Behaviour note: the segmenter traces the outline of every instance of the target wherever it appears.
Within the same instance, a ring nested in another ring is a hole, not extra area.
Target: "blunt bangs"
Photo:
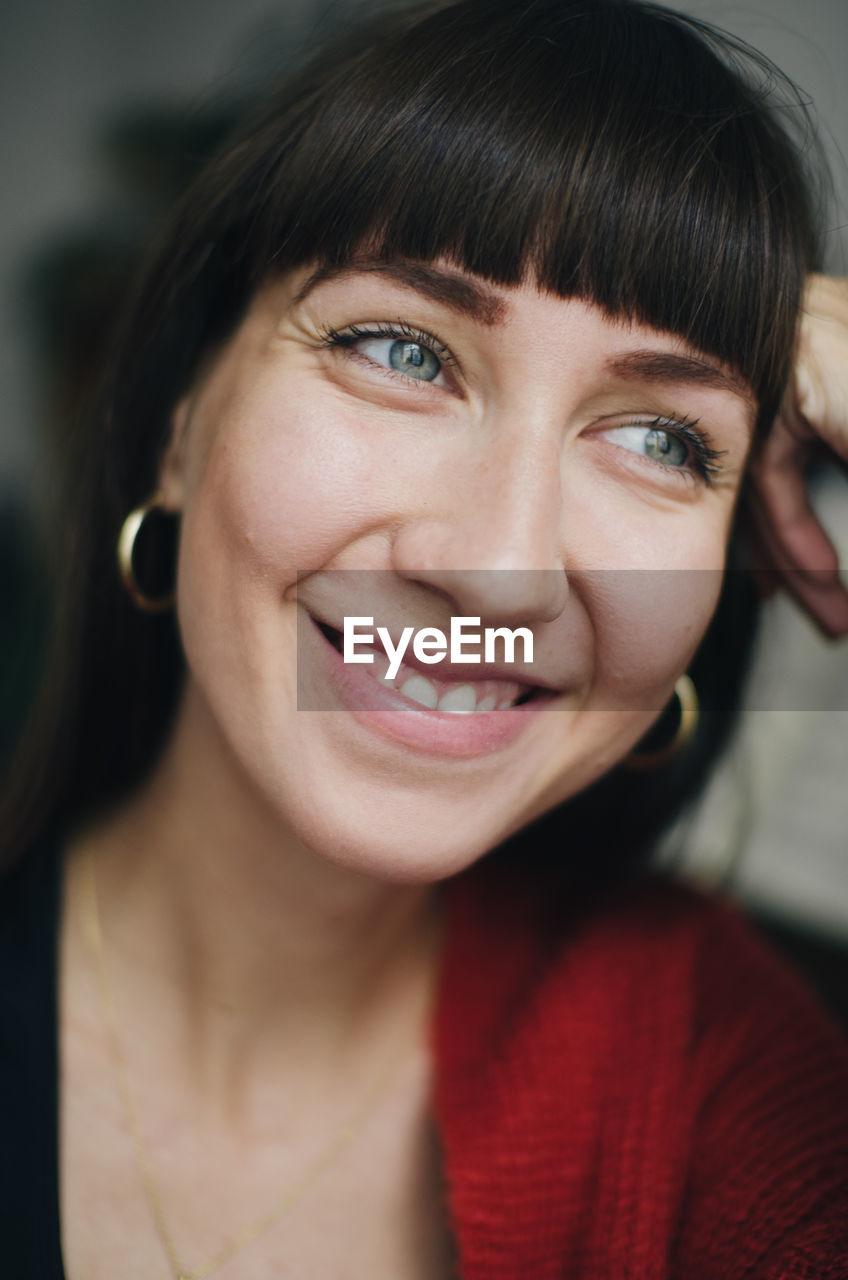
[[[803,124],[805,111],[791,85],[765,58],[683,16],[627,0],[537,0],[522,6],[500,0],[464,0],[377,20],[366,40],[322,77],[320,60],[307,71],[313,90],[305,95],[303,80],[272,101],[259,125],[266,167],[251,174],[258,207],[235,231],[242,268],[246,251],[258,276],[311,261],[340,265],[365,250],[371,255],[427,260],[442,257],[497,284],[512,285],[532,275],[545,290],[594,302],[613,315],[629,317],[675,334],[729,365],[751,385],[765,420],[772,419],[787,377],[804,274],[816,264],[815,238],[805,175],[774,107]]]

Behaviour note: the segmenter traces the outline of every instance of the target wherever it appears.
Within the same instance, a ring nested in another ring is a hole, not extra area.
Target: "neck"
[[[441,927],[440,895],[430,886],[387,884],[313,854],[257,795],[219,741],[198,694],[185,699],[169,746],[147,784],[131,801],[80,840],[94,857],[106,958],[121,1005],[152,1018],[162,1036],[177,1042],[194,1089],[237,1090],[260,1061],[270,1070],[320,1079],[332,1061],[340,1069],[407,1037],[410,1048],[421,1035],[438,961]]]

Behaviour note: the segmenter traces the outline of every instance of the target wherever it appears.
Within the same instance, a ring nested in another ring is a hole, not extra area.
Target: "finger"
[[[796,444],[794,449],[784,451],[776,457],[764,457],[754,476],[754,486],[773,534],[772,545],[777,554],[776,566],[800,574],[808,573],[820,584],[826,581],[839,582],[839,554],[813,508],[803,473],[802,455]]]
[[[839,578],[826,569],[822,571],[806,567],[802,570],[796,567],[762,502],[759,494],[752,494],[748,506],[747,533],[754,545],[754,574],[758,591],[762,598],[767,598],[773,594],[776,581],[780,582],[826,637],[835,638],[848,634],[848,591]],[[832,545],[819,524],[819,530],[832,550]]]
[[[838,583],[819,584],[814,580],[796,573],[785,574],[785,582],[788,591],[827,638],[836,639],[848,635],[848,590]]]

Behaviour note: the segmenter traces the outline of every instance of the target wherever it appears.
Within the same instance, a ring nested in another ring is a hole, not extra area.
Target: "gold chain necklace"
[[[203,1280],[277,1223],[330,1165],[338,1159],[377,1110],[385,1092],[411,1054],[405,1037],[402,1051],[392,1054],[385,1067],[347,1121],[270,1208],[260,1217],[237,1233],[223,1246],[195,1267],[189,1267],[180,1261],[167,1220],[140,1123],[135,1098],[117,1030],[114,1004],[105,961],[97,892],[95,863],[91,849],[84,851],[84,931],[96,973],[102,1017],[108,1034],[118,1090],[134,1148],[136,1163],[156,1229],[175,1280]]]

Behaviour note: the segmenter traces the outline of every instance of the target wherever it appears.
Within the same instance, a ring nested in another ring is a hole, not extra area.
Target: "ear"
[[[189,412],[189,399],[185,396],[176,406],[171,417],[171,427],[167,444],[161,460],[158,475],[158,490],[166,510],[176,512],[182,509],[185,496],[185,466],[186,450],[185,446]]]

